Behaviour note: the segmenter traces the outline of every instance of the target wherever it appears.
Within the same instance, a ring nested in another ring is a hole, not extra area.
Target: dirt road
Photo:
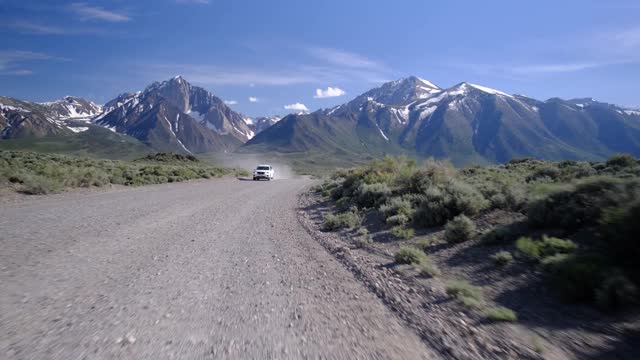
[[[279,359],[322,358],[335,359],[404,359],[437,358],[431,351],[343,267],[305,232],[296,220],[297,194],[309,186],[311,180],[295,179],[259,182],[225,179],[209,181],[145,187],[121,191],[79,195],[71,194],[0,206],[0,359],[198,359],[216,358]]]

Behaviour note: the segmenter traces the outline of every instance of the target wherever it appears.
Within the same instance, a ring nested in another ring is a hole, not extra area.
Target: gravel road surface
[[[0,359],[202,359],[217,358],[250,359],[429,359],[437,357],[426,345],[340,264],[306,233],[296,220],[297,195],[313,183],[305,178],[258,182],[223,179],[219,180],[153,186],[83,195],[73,194],[31,199],[19,204],[0,204]]]

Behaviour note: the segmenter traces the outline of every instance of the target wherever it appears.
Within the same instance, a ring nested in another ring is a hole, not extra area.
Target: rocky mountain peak
[[[422,79],[415,76],[411,76],[401,79],[385,83],[379,87],[371,90],[363,94],[353,101],[358,107],[367,101],[373,101],[387,105],[405,105],[415,100],[429,97],[442,91],[438,86],[427,80]]]

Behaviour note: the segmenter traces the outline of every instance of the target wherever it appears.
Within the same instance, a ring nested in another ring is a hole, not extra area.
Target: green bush
[[[566,181],[571,181],[575,179],[578,179],[597,175],[597,172],[590,163],[586,162],[565,161],[559,164],[562,174],[562,179]]]
[[[497,253],[496,253],[491,256],[491,258],[496,265],[499,266],[505,266],[509,264],[513,261],[513,257],[511,253],[507,251],[501,251]]]
[[[425,253],[418,249],[410,247],[402,247],[395,255],[395,262],[399,264],[420,264],[425,261],[427,257]]]
[[[458,215],[447,223],[445,227],[445,231],[444,236],[445,240],[450,243],[458,243],[466,241],[472,238],[476,231],[476,227],[474,222],[464,215]]]
[[[557,254],[568,254],[575,250],[578,247],[571,241],[543,235],[542,240],[536,240],[526,237],[519,238],[516,242],[517,249],[531,259],[535,259],[539,260],[546,257],[553,256]]]
[[[497,192],[488,197],[490,203],[492,208],[508,210],[519,210],[523,207],[526,202],[526,192],[523,186],[509,185],[502,185]]]
[[[575,230],[581,227],[597,224],[604,210],[608,208],[617,207],[627,204],[640,197],[640,179],[620,179],[608,177],[596,177],[583,180],[567,188],[555,191],[545,197],[530,204],[528,211],[528,219],[532,225],[540,227],[558,227],[567,230]]]
[[[329,196],[334,200],[339,200],[344,197],[345,198],[350,198],[350,196],[346,196],[343,191],[344,190],[340,187],[333,187],[326,189],[324,193],[325,195],[323,196]]]
[[[606,163],[607,166],[626,167],[630,167],[638,165],[638,163],[637,159],[633,156],[629,154],[616,154],[609,158]]]
[[[328,231],[333,231],[338,230],[344,228],[352,228],[357,226],[361,223],[361,219],[356,213],[350,212],[346,212],[336,215],[332,214],[328,214],[324,216],[323,230]]]
[[[350,208],[351,204],[351,198],[349,197],[343,197],[336,201],[336,208],[340,211],[344,211]]]
[[[405,197],[392,197],[384,204],[380,206],[379,210],[382,215],[386,218],[396,215],[404,215],[408,217],[412,214],[413,210],[411,201]]]
[[[637,265],[640,254],[640,245],[639,241],[640,229],[640,201],[637,201],[627,206],[609,209],[605,211],[601,220],[600,225],[601,242],[602,251],[607,254],[612,258],[631,275],[636,282],[640,282],[640,269]]]
[[[508,308],[504,307],[494,307],[487,310],[486,315],[489,320],[497,322],[513,322],[517,321],[517,317],[516,313],[512,310]]]
[[[399,214],[388,217],[385,222],[389,225],[393,226],[404,225],[408,223],[409,219],[406,215],[402,214]]]
[[[384,203],[391,194],[391,190],[389,188],[387,184],[381,183],[375,183],[371,184],[361,184],[359,188],[356,195],[356,202],[360,208],[369,208],[376,207]]]
[[[603,309],[611,311],[616,311],[624,309],[636,304],[638,301],[638,287],[624,275],[622,271],[614,271],[606,276],[595,292],[595,296],[596,304]]]
[[[517,235],[508,227],[498,227],[484,233],[481,237],[480,242],[485,245],[495,245],[504,244],[513,241]]]
[[[489,205],[488,201],[475,189],[469,185],[459,181],[452,180],[441,186],[433,186],[427,189],[421,202],[413,217],[414,222],[417,226],[428,227],[442,225],[454,217],[461,214],[472,215],[476,214]]]
[[[409,239],[415,236],[415,232],[413,229],[404,227],[402,226],[396,226],[392,228],[390,232],[394,237],[405,240]]]
[[[537,169],[530,175],[526,179],[527,182],[543,179],[556,180],[561,174],[561,170],[557,167],[553,165],[546,165]]]
[[[419,194],[424,193],[432,186],[445,183],[456,177],[457,173],[454,167],[449,163],[428,159],[421,168],[413,167],[407,167],[400,169],[394,183],[399,188],[401,193],[406,194]]]
[[[551,286],[564,301],[575,303],[576,302],[593,302],[596,290],[599,286],[601,281],[602,272],[604,268],[603,260],[600,256],[590,255],[568,255],[560,257],[553,257],[554,261],[549,261],[545,262],[545,267],[549,274],[549,278]]]
[[[55,179],[50,178],[43,176],[36,175],[32,175],[24,178],[22,184],[21,191],[27,194],[38,195],[57,193],[63,190],[63,184]]]

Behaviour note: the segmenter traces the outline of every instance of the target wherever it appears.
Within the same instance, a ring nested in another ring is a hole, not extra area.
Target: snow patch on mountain
[[[381,135],[385,140],[389,141],[389,139],[378,125],[376,123],[376,126],[379,131]]]
[[[199,122],[203,122],[204,118],[205,118],[204,114],[201,113],[197,111],[192,111],[192,109],[189,109],[186,114],[190,116]]]
[[[438,106],[430,106],[420,112],[419,116],[419,120],[424,120],[424,119],[429,117],[437,110]]]
[[[390,110],[392,114],[394,114],[396,118],[400,124],[406,124],[408,120],[409,114],[409,108],[405,107],[400,109],[395,108],[391,108]]]
[[[89,127],[69,127],[68,125],[68,129],[69,129],[74,132],[77,133],[83,132],[89,130]]]
[[[2,110],[2,112],[14,111],[19,112],[29,113],[32,112],[28,110],[20,107],[16,107],[8,105],[3,105],[5,104],[0,103],[0,110]]]
[[[484,92],[496,95],[500,95],[505,96],[512,98],[513,96],[508,94],[501,91],[486,87],[474,84],[469,83],[469,85],[475,88]]]
[[[417,78],[421,83],[425,85],[429,88],[433,90],[439,89],[439,87],[431,82],[427,80],[417,77]]]

